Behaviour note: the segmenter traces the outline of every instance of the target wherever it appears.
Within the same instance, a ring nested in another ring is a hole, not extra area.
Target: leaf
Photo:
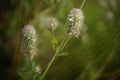
[[[57,55],[58,56],[65,56],[69,55],[69,52],[63,52]]]
[[[18,72],[17,70],[18,75],[22,77],[23,75],[23,73],[22,72],[18,70]]]
[[[19,70],[22,72],[27,72],[31,69],[25,68],[20,68]]]

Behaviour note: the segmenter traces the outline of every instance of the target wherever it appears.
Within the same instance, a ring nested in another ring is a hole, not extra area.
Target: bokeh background
[[[46,77],[46,80],[120,80],[120,0],[86,0],[86,2],[83,8],[82,9],[84,13],[85,19],[85,21],[86,31],[81,35],[79,40],[74,38],[71,40],[69,42],[65,48],[64,51],[68,51],[70,53],[68,56],[62,57],[57,58],[51,68]],[[0,80],[20,80],[20,76],[17,73],[18,68],[20,64],[22,58],[21,57],[22,54],[20,50],[21,40],[21,28],[25,26],[26,24],[30,24],[34,26],[36,28],[38,35],[38,61],[40,66],[42,67],[46,64],[48,63],[51,58],[53,52],[51,48],[50,39],[50,32],[46,29],[44,27],[44,20],[49,17],[55,17],[59,20],[59,25],[56,31],[56,36],[59,42],[61,42],[66,35],[66,27],[67,15],[69,11],[73,8],[79,8],[82,2],[82,0],[0,0]]]

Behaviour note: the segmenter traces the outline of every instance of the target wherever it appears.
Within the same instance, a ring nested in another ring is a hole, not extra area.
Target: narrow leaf
[[[69,52],[63,52],[57,55],[58,56],[65,56],[69,55]]]

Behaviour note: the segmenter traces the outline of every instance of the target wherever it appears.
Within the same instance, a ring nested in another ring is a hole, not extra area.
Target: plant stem
[[[51,37],[51,41],[54,52],[56,48],[56,41],[54,33],[54,31],[51,31],[52,36]]]
[[[86,0],[83,0],[81,5],[80,8],[81,9],[82,9],[84,5]]]
[[[56,56],[59,52],[59,50],[56,50],[56,51],[48,65],[44,72],[42,76],[42,80],[44,80],[45,77],[48,71],[52,64],[55,59]]]
[[[67,38],[65,38],[62,42],[59,47],[60,50],[61,48],[64,44]]]
[[[69,37],[65,38],[65,39],[60,45],[57,49],[56,47],[55,53],[49,63],[47,67],[43,73],[41,77],[42,79],[40,80],[44,80],[44,79],[48,71],[56,57],[59,52],[60,54],[60,50],[61,52],[62,50],[65,46],[69,40],[71,38]]]
[[[70,37],[67,37],[64,42],[60,49],[61,52],[70,39]]]

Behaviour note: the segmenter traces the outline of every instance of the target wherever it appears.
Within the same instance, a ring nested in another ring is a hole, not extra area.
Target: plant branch
[[[70,39],[70,37],[66,37],[68,38],[64,38],[66,39],[64,40],[63,41],[57,49],[56,47],[55,53],[49,63],[47,67],[43,73],[41,77],[42,80],[44,80],[45,77],[48,71],[56,57],[60,52],[61,50],[62,52],[62,50]]]

